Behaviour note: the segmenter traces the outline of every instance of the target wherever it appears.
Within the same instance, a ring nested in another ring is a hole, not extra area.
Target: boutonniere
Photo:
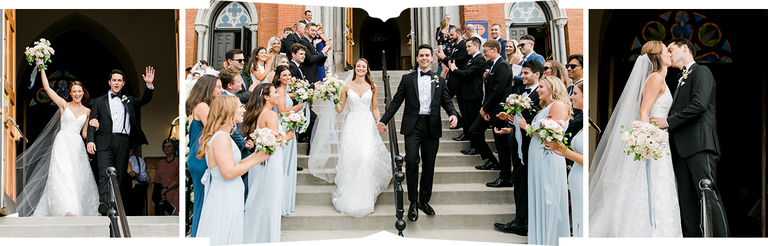
[[[682,72],[682,76],[681,77],[678,81],[679,83],[683,81],[687,78],[690,73],[690,71],[688,70],[686,70]]]
[[[438,83],[439,81],[439,76],[435,75],[434,74],[432,81],[430,82],[434,83]]]
[[[128,103],[129,101],[126,95],[122,95],[121,100],[123,103]]]

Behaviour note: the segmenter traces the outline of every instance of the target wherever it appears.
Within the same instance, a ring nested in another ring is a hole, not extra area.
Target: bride
[[[319,115],[315,127],[309,165],[310,173],[327,181],[337,183],[332,195],[332,201],[336,210],[343,214],[355,217],[362,217],[373,212],[377,196],[387,188],[392,176],[389,152],[383,142],[376,125],[380,117],[378,106],[378,89],[371,77],[367,60],[360,58],[355,62],[354,79],[346,83],[343,89],[344,93],[340,97],[341,103],[334,107],[337,113],[347,112],[342,124],[341,133],[338,137],[338,144],[332,144],[334,137],[333,119],[330,109],[330,101],[323,101],[316,109]],[[338,159],[335,164],[336,174],[335,178],[324,169],[331,167],[328,154],[322,154],[331,152],[334,145],[338,150]],[[343,110],[348,105],[348,112]],[[331,114],[325,117],[324,113]]]
[[[17,163],[33,170],[18,199],[18,210],[20,216],[99,216],[97,211],[99,202],[97,186],[89,164],[87,152],[82,141],[86,136],[87,129],[86,122],[90,114],[90,110],[85,105],[83,84],[77,80],[71,83],[67,97],[72,99],[68,101],[62,98],[50,87],[45,70],[41,70],[42,83],[45,91],[59,109],[37,139],[28,150],[17,157]],[[49,138],[53,138],[52,145]]]
[[[623,153],[624,145],[621,141],[621,126],[631,127],[631,122],[637,120],[648,124],[650,117],[665,117],[670,109],[673,99],[664,79],[671,63],[671,57],[662,41],[651,41],[642,46],[642,56],[638,57],[622,94],[616,106],[595,152],[590,181],[590,191],[589,230],[590,236],[601,237],[681,237],[682,233],[675,178],[673,170],[668,141],[664,143],[665,147],[663,157],[657,160],[651,160],[648,166],[645,162],[634,161],[633,156]]]

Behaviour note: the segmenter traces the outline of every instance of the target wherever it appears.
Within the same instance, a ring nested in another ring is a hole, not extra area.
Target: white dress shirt
[[[111,90],[108,94],[108,98],[111,116],[112,122],[112,132],[115,133],[130,134],[130,117],[122,101],[122,97],[111,97],[115,94]],[[126,104],[128,101],[126,98]]]
[[[429,115],[431,112],[430,104],[432,99],[431,90],[431,84],[434,77],[426,75],[421,75],[422,72],[428,72],[419,70],[418,89],[420,106],[419,111],[419,115]]]
[[[148,180],[148,175],[146,171],[146,165],[145,160],[135,155],[133,155],[129,157],[129,161],[131,165],[132,170],[139,175],[134,181],[133,181],[135,185],[146,184],[147,184]]]

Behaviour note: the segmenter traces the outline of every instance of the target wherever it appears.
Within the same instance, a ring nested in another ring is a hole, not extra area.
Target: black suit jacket
[[[457,65],[457,69],[451,71],[451,78],[448,79],[454,78],[462,82],[461,83],[460,90],[462,91],[464,100],[483,100],[483,75],[485,71],[486,61],[482,54],[477,54],[475,57],[470,59],[468,64],[465,65],[463,69],[458,67],[458,62]]]
[[[305,76],[303,76],[303,73],[297,65],[292,61],[290,61],[289,64],[289,69],[293,78],[299,79],[301,80],[305,79]],[[275,75],[278,76],[280,75]]]
[[[87,142],[94,142],[98,151],[106,150],[110,144],[112,133],[113,123],[111,117],[111,111],[109,105],[109,92],[95,99],[94,100],[89,119],[98,119],[100,127],[97,131],[96,128],[89,125],[87,131]],[[134,148],[144,144],[149,144],[142,130],[135,112],[142,106],[150,102],[153,95],[153,91],[145,87],[144,94],[140,97],[134,97],[130,95],[126,95],[126,100],[123,101],[123,105],[128,112],[130,128],[129,139],[129,144],[130,148]]]
[[[292,60],[291,47],[293,43],[298,43],[300,38],[299,38],[298,34],[294,33],[291,34],[284,38],[284,40],[281,45],[281,52],[285,53],[289,60],[289,61]]]
[[[501,103],[505,101],[506,97],[509,95],[508,91],[512,81],[512,71],[510,65],[503,59],[499,58],[489,73],[485,82],[485,95],[482,108],[484,112],[490,114],[491,121],[497,121],[501,120],[494,116],[503,110]]]
[[[528,124],[531,124],[533,119],[536,115],[541,109],[539,95],[536,90],[532,90],[532,92],[528,96],[531,100],[531,109],[526,109],[521,112],[521,116],[525,119]],[[524,153],[523,154],[526,158],[530,144],[532,138],[526,134],[525,130],[521,128],[522,138],[521,149]],[[515,94],[522,95],[525,91],[525,87],[521,88],[514,86],[510,86],[508,90]],[[510,82],[515,78],[510,78]]]
[[[305,38],[301,38],[300,43],[307,47],[306,55],[305,59],[300,68],[304,74],[305,78],[311,83],[318,82],[318,65],[326,63],[327,58],[324,54],[317,52],[315,47],[312,42]]]
[[[451,48],[451,52],[449,56],[442,60],[447,67],[451,67],[448,65],[450,61],[455,61],[457,68],[462,69],[467,65],[467,61],[471,58],[470,57],[467,52],[466,47],[466,41],[461,39],[456,45]],[[461,80],[455,76],[449,73],[448,78],[448,86],[452,88],[461,87]]]
[[[405,106],[400,133],[404,135],[409,135],[413,133],[414,127],[419,115],[419,111],[420,105],[418,93],[418,70],[403,76],[390,105],[386,110],[385,114],[381,117],[380,122],[386,124],[392,119],[405,100]],[[432,83],[432,98],[430,106],[430,136],[439,138],[442,137],[441,116],[439,109],[443,107],[447,114],[453,116],[457,115],[456,111],[450,98],[444,78],[439,78],[438,83]]]
[[[716,120],[716,83],[708,67],[696,64],[693,64],[688,78],[684,80],[685,84],[681,85],[675,92],[675,99],[671,107],[667,121],[669,128],[671,139],[681,157],[685,158],[701,151],[710,150],[720,155],[720,152]]]

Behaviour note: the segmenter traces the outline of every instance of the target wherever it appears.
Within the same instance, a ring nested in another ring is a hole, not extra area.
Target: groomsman
[[[518,65],[522,66],[526,62],[531,60],[535,60],[542,64],[546,62],[543,56],[539,55],[533,50],[535,45],[535,38],[530,35],[525,35],[520,38],[520,41],[517,48],[520,50],[523,55],[523,58]],[[522,79],[518,73],[514,78],[514,86],[519,87],[515,89],[518,90],[524,88],[523,84]]]
[[[521,133],[512,142],[512,146],[514,150],[511,156],[513,164],[512,170],[502,170],[502,172],[511,172],[512,180],[515,188],[514,193],[516,208],[516,218],[507,224],[495,223],[494,226],[502,231],[516,234],[526,236],[528,227],[528,179],[527,175],[528,155],[528,150],[530,145],[531,137],[527,136],[523,130],[515,130],[515,134]],[[531,99],[532,108],[521,112],[522,117],[528,122],[531,122],[538,110],[540,110],[538,94],[536,90],[544,70],[542,64],[537,61],[533,60],[523,64],[521,76],[523,80],[524,89],[513,91],[514,93]],[[516,125],[513,129],[519,128]],[[516,87],[510,87],[511,90]],[[512,118],[517,116],[508,116]]]
[[[306,24],[307,24],[311,23],[313,18],[313,14],[312,14],[311,10],[305,10],[304,15],[304,19],[298,22],[300,22]]]
[[[317,30],[317,24],[311,22],[306,25],[305,31],[304,29],[303,33],[303,37],[298,42],[306,47],[306,55],[303,63],[301,69],[306,79],[311,83],[317,82],[319,77],[318,74],[318,65],[321,65],[325,63],[327,59],[327,54],[332,46],[333,45],[329,43],[319,54],[316,50],[315,45],[312,40],[313,40],[316,34]]]
[[[491,25],[490,32],[491,39],[499,41],[502,48],[502,52],[500,52],[502,59],[507,59],[505,50],[504,49],[506,46],[507,40],[503,39],[501,36],[501,25],[496,23],[495,23]]]
[[[234,68],[238,72],[237,74],[240,80],[239,84],[240,86],[236,91],[247,91],[247,87],[248,87],[245,83],[247,80],[242,76],[241,72],[243,69],[244,63],[246,62],[244,56],[243,51],[239,49],[229,49],[225,54],[227,61],[231,68]],[[247,102],[247,97],[244,99],[246,100],[240,99],[242,103]]]
[[[289,69],[291,73],[292,77],[300,80],[304,80],[306,78],[301,68],[301,67],[304,62],[307,48],[303,45],[298,43],[294,43],[290,48],[291,60],[289,63]]]
[[[481,155],[481,159],[488,160],[485,164],[475,167],[482,170],[501,169],[502,171],[498,179],[492,182],[485,184],[489,187],[512,187],[511,172],[506,172],[503,170],[511,170],[510,150],[509,141],[506,134],[498,134],[494,133],[494,140],[499,157],[498,160],[485,141],[485,132],[489,124],[495,128],[501,129],[507,127],[506,121],[499,119],[496,115],[503,111],[503,107],[500,103],[504,102],[508,94],[508,88],[512,80],[512,71],[510,66],[500,55],[501,46],[499,42],[495,40],[489,40],[483,46],[483,52],[487,61],[493,63],[485,81],[485,96],[478,117],[474,122],[469,131],[471,142],[472,140],[476,149]]]
[[[294,43],[299,43],[301,38],[304,34],[303,33],[305,30],[305,23],[298,23],[294,24],[296,27],[292,29],[292,33],[288,34],[284,39],[281,45],[281,52],[285,53],[288,59],[291,60],[293,59],[292,54],[292,50],[291,48]]]
[[[250,96],[251,91],[245,90],[241,90],[242,81],[240,80],[239,71],[234,68],[230,67],[221,70],[219,74],[219,80],[221,81],[222,87],[226,90],[224,90],[221,95],[237,96],[241,103],[245,104]],[[249,154],[247,148],[245,148],[246,143],[245,139],[243,135],[240,131],[240,123],[237,123],[237,130],[230,135],[235,142],[238,147],[241,151],[242,158],[245,158]]]
[[[459,69],[463,69],[469,58],[466,47],[466,43],[462,38],[460,31],[457,27],[454,26],[449,28],[449,33],[451,40],[455,45],[451,48],[451,52],[450,56],[445,55],[442,50],[438,50],[435,54],[443,62],[441,66],[446,66],[442,69],[448,69],[449,62],[455,62]],[[459,78],[450,73],[447,75],[448,79],[449,94],[452,99],[456,95],[461,115],[465,113],[462,108],[464,97],[461,88],[461,82]],[[465,137],[467,132],[465,129],[463,134],[453,140],[460,141],[468,139]],[[462,116],[458,115],[459,122],[463,122]]]
[[[442,136],[440,106],[448,113],[451,126],[455,126],[458,121],[455,110],[447,89],[444,79],[434,74],[430,69],[430,65],[433,59],[431,45],[423,44],[418,47],[418,70],[403,76],[390,105],[378,124],[379,132],[387,132],[386,124],[393,118],[404,101],[406,103],[400,129],[405,138],[405,148],[406,176],[410,206],[408,212],[409,221],[417,221],[419,208],[427,215],[434,215],[435,211],[429,204],[433,183],[435,161],[439,146],[439,140]],[[419,165],[421,159],[421,180],[419,183]]]
[[[573,87],[578,83],[583,82],[583,56],[580,54],[575,54],[568,57],[568,62],[565,66],[567,70],[568,76],[573,82],[572,85],[567,87],[567,91],[570,97],[573,91]]]
[[[472,36],[466,43],[466,50],[471,58],[463,68],[459,68],[456,61],[449,61],[449,67],[451,76],[461,82],[460,87],[455,88],[463,94],[463,100],[459,101],[460,111],[464,114],[463,121],[464,126],[462,135],[452,140],[460,141],[469,139],[469,129],[478,117],[480,108],[482,107],[483,93],[483,75],[485,70],[486,62],[485,57],[482,56],[480,49],[482,41]],[[463,154],[472,155],[476,153],[474,146],[471,145],[467,150],[462,150]]]

